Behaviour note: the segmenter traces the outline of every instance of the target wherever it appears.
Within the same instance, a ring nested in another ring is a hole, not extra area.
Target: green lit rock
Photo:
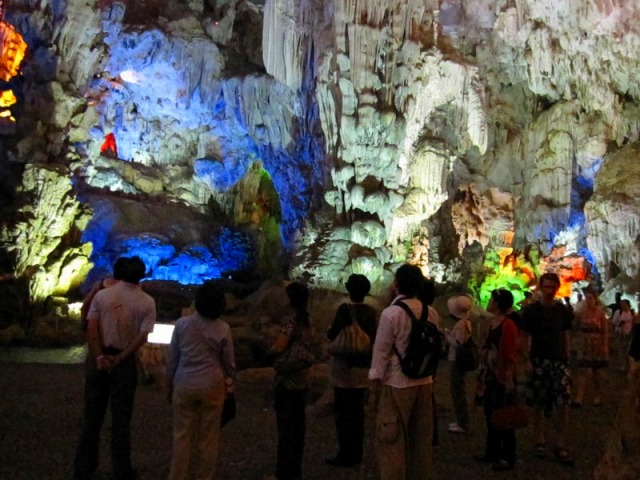
[[[14,276],[28,280],[30,301],[39,306],[52,294],[63,295],[82,282],[91,266],[89,259],[91,244],[77,244],[80,237],[78,226],[86,225],[91,213],[77,201],[67,169],[63,166],[28,164],[23,175],[23,183],[19,191],[19,205],[16,211],[17,222],[13,224],[5,224],[0,232],[0,241],[5,244],[15,259]]]

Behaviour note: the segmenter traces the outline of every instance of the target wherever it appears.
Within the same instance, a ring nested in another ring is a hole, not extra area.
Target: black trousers
[[[74,471],[75,479],[80,480],[90,479],[98,467],[99,453],[100,433],[107,409],[110,403],[112,424],[111,429],[111,453],[113,474],[114,480],[127,480],[133,477],[130,450],[130,426],[137,383],[137,372],[135,356],[131,356],[109,372],[97,370],[95,363],[92,359],[87,359],[86,367],[84,412],[82,433],[76,451],[74,465]]]
[[[338,459],[347,463],[360,463],[362,459],[364,434],[364,422],[365,418],[364,411],[366,388],[342,388],[336,387],[334,390],[335,404],[334,402],[335,416],[335,423],[339,449],[337,455]]]
[[[485,456],[495,461],[501,460],[505,460],[509,465],[513,466],[515,462],[516,448],[516,434],[515,429],[502,430],[496,429],[491,420],[491,416],[496,409],[506,405],[507,396],[504,386],[495,382],[488,382],[486,385],[484,410],[486,419],[487,430]]]
[[[288,390],[281,385],[277,385],[275,389],[275,409],[277,420],[278,443],[277,452],[276,477],[280,480],[297,480],[302,478],[302,464],[306,426],[305,415],[306,398],[308,390]]]

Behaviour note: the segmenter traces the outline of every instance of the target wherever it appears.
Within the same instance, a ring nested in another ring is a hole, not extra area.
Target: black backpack
[[[438,365],[443,347],[443,337],[437,326],[428,320],[428,307],[424,305],[422,314],[420,320],[417,319],[411,309],[403,302],[399,300],[393,304],[402,308],[407,314],[411,320],[411,330],[408,343],[404,357],[401,356],[394,343],[393,349],[400,362],[402,372],[409,378],[415,379],[428,377],[436,374]]]

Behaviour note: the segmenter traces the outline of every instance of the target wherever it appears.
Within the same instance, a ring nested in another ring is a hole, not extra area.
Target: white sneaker
[[[449,426],[448,431],[452,433],[457,433],[462,434],[466,433],[466,430],[461,427],[456,423]]]

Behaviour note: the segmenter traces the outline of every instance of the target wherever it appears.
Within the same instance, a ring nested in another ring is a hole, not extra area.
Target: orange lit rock
[[[541,271],[552,271],[559,275],[561,282],[560,288],[556,296],[564,298],[571,295],[573,288],[573,283],[589,279],[590,273],[590,267],[588,262],[585,257],[575,254],[566,255],[566,247],[555,247],[548,256],[543,258],[541,262]]]
[[[0,64],[0,80],[8,81],[13,77],[18,74],[21,63],[26,53],[27,45],[20,34],[16,32],[13,26],[3,21],[0,21],[0,47],[1,51]]]

